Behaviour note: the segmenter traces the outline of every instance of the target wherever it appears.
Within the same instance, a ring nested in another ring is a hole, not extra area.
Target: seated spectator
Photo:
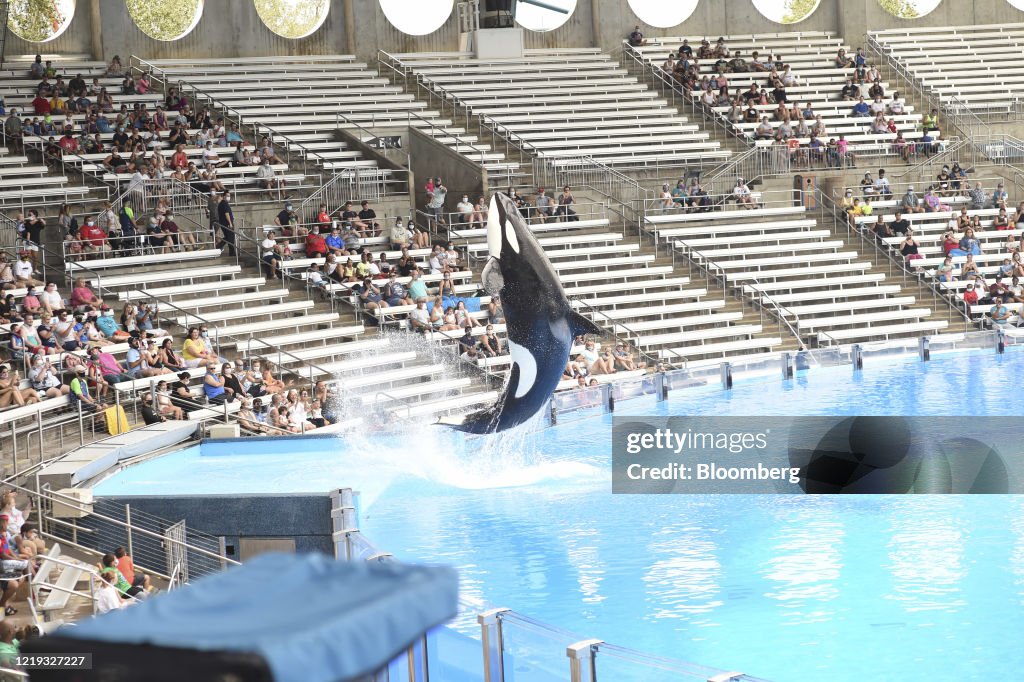
[[[232,402],[235,398],[233,390],[226,387],[224,377],[219,375],[217,362],[209,361],[206,366],[206,373],[203,380],[203,390],[208,403],[215,405],[219,405],[228,402]]]
[[[14,280],[15,284],[21,287],[34,286],[44,286],[44,281],[34,278],[35,270],[31,254],[27,251],[21,254],[19,258],[12,267],[12,271],[14,275]]]
[[[851,114],[854,117],[866,117],[870,116],[870,108],[864,101],[863,97],[859,97],[856,104],[852,107]]]
[[[1008,200],[1008,195],[1004,188],[1004,184],[1000,181],[992,195],[991,208],[1005,208]]]
[[[856,101],[860,96],[860,89],[852,80],[848,78],[840,93],[841,99],[845,101]]]
[[[96,296],[84,279],[77,279],[74,283],[69,302],[72,308],[80,309],[88,306],[99,308],[103,306],[103,300]]]
[[[46,398],[53,398],[67,395],[71,389],[67,386],[62,384],[59,373],[55,370],[51,362],[43,355],[35,355],[28,374],[33,389],[39,395]]]
[[[464,353],[476,349],[477,343],[472,333],[472,328],[468,326],[464,326],[464,335],[458,339],[459,348]]]
[[[755,131],[755,139],[770,139],[773,137],[774,131],[770,122],[767,116],[764,116]]]
[[[409,297],[407,288],[401,282],[397,281],[397,273],[393,271],[389,274],[388,282],[385,286],[383,296],[389,306],[412,305],[414,301]]]
[[[979,297],[973,282],[967,284],[966,288],[963,295],[963,300],[966,305],[971,306],[975,305],[979,302]]]
[[[388,308],[388,303],[383,298],[379,289],[373,283],[370,277],[365,277],[361,286],[354,287],[353,289],[357,294],[360,300],[367,310],[375,310],[381,308]]]
[[[328,251],[328,246],[318,227],[314,227],[305,237],[305,253],[307,257],[314,258],[320,257],[321,258],[326,256]]]
[[[988,317],[996,327],[1005,327],[1007,324],[1011,315],[1008,307],[1004,303],[1004,299],[1000,296],[993,297],[993,304],[988,313]]]
[[[501,341],[494,332],[493,324],[488,323],[485,329],[485,334],[481,337],[480,346],[484,354],[489,357],[495,357],[504,353]]]
[[[471,313],[466,309],[465,302],[461,299],[456,302],[454,311],[456,322],[460,327],[471,329],[481,325]]]
[[[569,186],[565,186],[562,193],[558,198],[558,207],[555,214],[556,217],[565,216],[567,221],[576,221],[580,220],[571,206],[576,203]]]
[[[904,213],[920,213],[925,212],[925,208],[921,206],[912,186],[908,186],[906,193],[903,196],[900,201],[900,207]]]
[[[546,222],[554,216],[555,207],[554,200],[546,194],[545,188],[539,187],[537,191],[537,195],[535,201],[536,213],[542,222]]]
[[[8,365],[0,365],[0,408],[15,406],[19,407],[39,402],[38,394],[32,388],[20,389],[21,376],[18,370],[11,370]],[[11,333],[15,331],[13,327],[18,325],[13,325]]]
[[[834,60],[834,65],[838,68],[843,69],[850,68],[855,66],[855,61],[847,56],[845,49],[839,49],[836,57]]]
[[[256,182],[259,187],[265,191],[267,197],[270,198],[272,190],[285,188],[287,183],[285,179],[277,176],[275,170],[271,165],[269,159],[263,158],[256,173]]]
[[[630,34],[629,33],[628,40],[630,46],[635,47],[646,45],[647,42],[643,34],[640,30],[640,26],[638,24]]]
[[[432,329],[430,314],[426,308],[426,300],[417,298],[416,309],[411,312],[409,319],[412,330],[419,333],[424,333]]]
[[[83,412],[92,413],[106,409],[106,405],[99,399],[92,396],[89,390],[89,384],[85,376],[87,370],[85,366],[79,365],[74,368],[75,375],[69,383],[70,391],[69,395],[72,399]],[[98,394],[101,390],[105,393],[108,389],[108,384],[101,379],[96,384]]]
[[[758,208],[757,202],[754,198],[749,188],[742,178],[737,178],[737,182],[733,189],[732,196],[740,206],[746,209],[754,209]]]
[[[576,358],[576,362],[580,367],[585,367],[588,375],[603,374],[613,374],[616,372],[613,360],[605,355],[599,354],[595,349],[595,343],[592,341],[587,341],[580,353]]]
[[[208,361],[216,361],[219,359],[217,354],[208,349],[203,337],[202,339],[200,328],[193,327],[188,330],[188,335],[183,344],[182,355],[186,367],[192,368],[197,367]]]
[[[955,278],[954,274],[955,268],[951,257],[946,256],[942,264],[936,270],[936,277],[939,282],[952,282]]]
[[[3,611],[5,617],[14,616],[18,611],[8,604],[20,587],[23,580],[30,580],[34,572],[32,562],[18,557],[13,550],[8,539],[7,518],[0,515],[0,591],[0,607]]]

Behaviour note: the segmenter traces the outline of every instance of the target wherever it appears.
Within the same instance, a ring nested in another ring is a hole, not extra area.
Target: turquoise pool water
[[[464,440],[457,434],[425,425],[412,434],[252,443],[234,454],[196,448],[128,469],[100,485],[97,495],[323,491],[346,484],[361,491],[362,529],[372,540],[401,558],[447,562],[460,568],[464,593],[579,633],[654,653],[777,680],[957,680],[1014,678],[1024,663],[1018,640],[1024,626],[1024,498],[1015,496],[819,497],[743,496],[614,496],[610,494],[610,417],[596,417],[517,437]],[[646,399],[620,403],[619,414],[879,414],[970,415],[1021,414],[1020,381],[1024,352],[949,355],[924,363],[902,361],[871,364],[860,374],[845,368],[811,370],[786,383],[775,378],[739,383],[728,393],[711,388],[673,392],[665,404]],[[516,680],[550,680],[542,664],[517,675]],[[549,657],[564,677],[564,656]]]

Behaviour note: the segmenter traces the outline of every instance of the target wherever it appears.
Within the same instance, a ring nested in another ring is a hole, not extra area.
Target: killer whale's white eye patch
[[[505,226],[506,238],[513,250],[518,254],[520,250],[514,227],[510,219],[506,219]]]
[[[513,364],[519,366],[519,378],[514,397],[521,398],[527,394],[535,383],[537,376],[537,364],[535,358],[528,349],[509,340],[508,345]]]

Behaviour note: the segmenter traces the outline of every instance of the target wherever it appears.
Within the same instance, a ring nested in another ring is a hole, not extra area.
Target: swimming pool
[[[1024,628],[1024,500],[1015,496],[794,497],[778,496],[614,496],[610,494],[610,416],[572,422],[500,443],[487,439],[466,441],[450,431],[421,426],[415,434],[300,441],[248,448],[245,454],[205,456],[197,449],[129,469],[98,486],[97,495],[278,491],[289,485],[320,492],[343,484],[362,491],[362,531],[400,558],[447,562],[460,568],[464,593],[579,633],[654,653],[781,681],[890,679],[969,680],[1010,673],[1024,664],[1017,637]],[[788,382],[772,378],[738,383],[730,393],[711,388],[674,391],[666,402],[641,399],[619,404],[619,414],[880,414],[971,415],[1020,414],[1020,401],[1013,392],[1024,369],[1024,353],[1015,350],[999,356],[991,352],[953,354],[926,363],[899,361],[872,364],[858,374],[847,367],[811,370]]]

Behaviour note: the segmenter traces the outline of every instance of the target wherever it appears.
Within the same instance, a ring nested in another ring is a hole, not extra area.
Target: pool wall
[[[133,511],[140,511],[171,521],[184,519],[187,526],[211,535],[224,537],[228,558],[238,559],[242,539],[294,539],[296,552],[322,552],[333,556],[331,509],[331,496],[324,494],[265,495],[126,496],[104,498],[107,504],[121,506],[128,504]],[[103,551],[110,551],[117,545],[125,545],[126,539],[109,546],[96,547]],[[106,534],[104,545],[115,539]]]

